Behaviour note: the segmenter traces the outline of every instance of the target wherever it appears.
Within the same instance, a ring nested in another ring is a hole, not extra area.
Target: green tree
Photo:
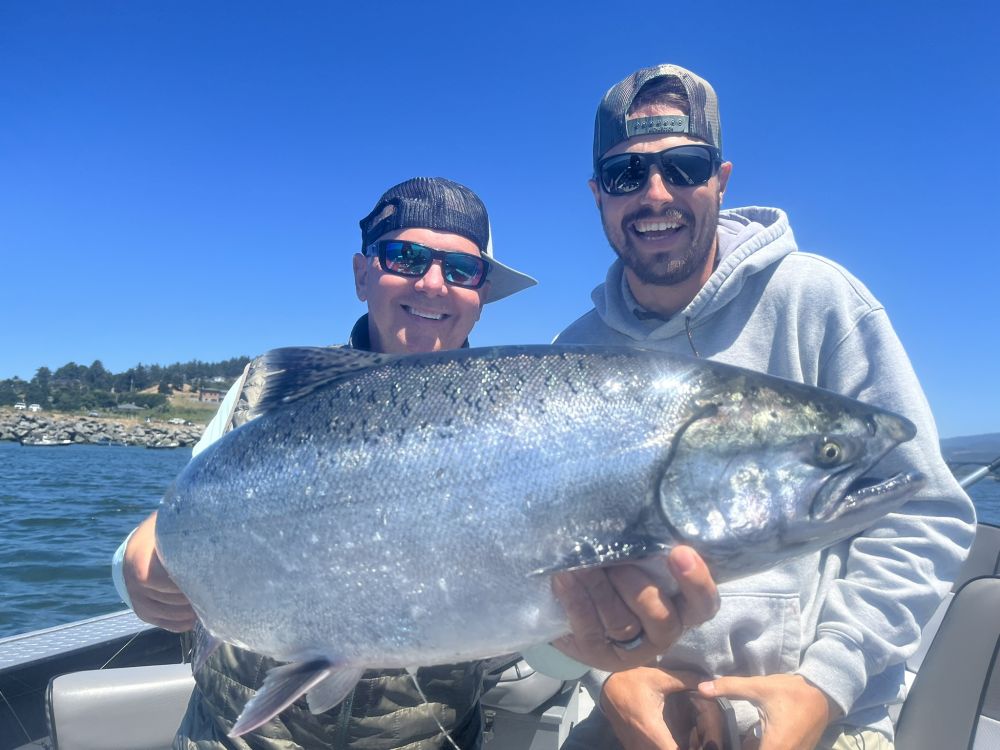
[[[73,362],[69,362],[56,370],[52,376],[52,380],[59,381],[73,381],[84,382],[87,369],[85,366],[79,365]]]
[[[27,392],[27,399],[32,403],[37,403],[43,405],[48,405],[49,401],[50,391],[51,371],[46,367],[40,367],[33,378],[28,385]]]
[[[23,386],[23,381],[9,379],[0,382],[0,405],[12,405],[21,399],[24,391]],[[22,384],[21,388],[17,387],[18,383]]]
[[[111,389],[113,378],[112,374],[106,370],[100,360],[95,360],[87,370],[84,379],[85,383],[93,390],[102,390],[107,391]]]
[[[44,366],[37,369],[36,373],[31,382],[32,383],[42,388],[47,389],[51,380],[52,376],[50,369]]]
[[[84,390],[80,387],[70,387],[54,387],[51,392],[52,402],[52,408],[57,410],[68,411],[76,411],[82,406]]]

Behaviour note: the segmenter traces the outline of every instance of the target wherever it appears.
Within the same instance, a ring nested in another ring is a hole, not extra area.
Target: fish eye
[[[816,460],[820,465],[829,466],[840,463],[844,456],[845,452],[841,444],[831,439],[827,438],[819,442],[816,453]]]

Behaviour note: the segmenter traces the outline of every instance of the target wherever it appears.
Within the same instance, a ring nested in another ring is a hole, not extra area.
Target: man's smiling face
[[[463,344],[480,315],[488,283],[479,289],[470,289],[448,284],[444,279],[440,262],[434,261],[422,277],[405,277],[383,272],[377,258],[368,259],[359,254],[353,257],[357,296],[368,304],[370,342],[373,350],[388,353],[416,353],[458,348]],[[406,240],[440,250],[482,255],[474,242],[464,236],[423,228],[408,228],[387,233],[379,238]]]
[[[591,187],[600,210],[605,233],[612,247],[622,260],[633,279],[640,285],[670,286],[680,284],[694,276],[701,277],[714,261],[715,241],[720,205],[731,165],[725,163],[705,185],[677,186],[667,184],[659,167],[652,167],[645,185],[631,193],[611,196],[591,180]],[[630,138],[610,149],[603,158],[624,153],[657,153],[672,147],[702,142],[684,135],[647,135]],[[635,112],[635,116],[651,116],[683,114],[681,110],[672,107],[655,106]]]

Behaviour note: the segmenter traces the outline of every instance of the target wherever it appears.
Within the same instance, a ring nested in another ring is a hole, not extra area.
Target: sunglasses
[[[625,153],[602,159],[598,164],[597,175],[603,190],[610,195],[625,195],[643,188],[648,181],[651,163],[657,166],[665,182],[673,186],[686,187],[706,184],[716,172],[721,162],[721,155],[717,148],[707,145],[693,144],[669,148],[657,153]]]
[[[379,240],[367,247],[364,253],[365,257],[378,257],[381,267],[385,272],[400,276],[418,278],[424,276],[434,260],[441,261],[443,278],[450,284],[465,288],[478,289],[485,283],[490,267],[489,263],[482,257],[461,252],[437,250],[417,243],[400,240]]]

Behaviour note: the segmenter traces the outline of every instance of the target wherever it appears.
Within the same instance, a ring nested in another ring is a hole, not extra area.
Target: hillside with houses
[[[109,372],[98,359],[88,366],[71,362],[53,371],[46,367],[39,367],[30,381],[16,377],[0,381],[0,407],[8,406],[20,411],[73,412],[124,413],[151,410],[164,414],[170,411],[172,398],[176,393],[183,401],[195,399],[201,403],[218,403],[227,388],[241,373],[250,358],[236,357],[222,362],[208,363],[197,360],[165,366],[139,364],[121,373]]]

